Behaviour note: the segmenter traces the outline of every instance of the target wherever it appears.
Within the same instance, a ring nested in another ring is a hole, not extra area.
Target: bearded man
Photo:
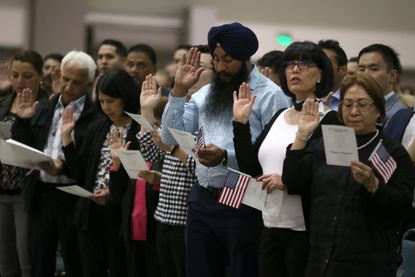
[[[263,128],[277,110],[290,106],[290,102],[278,86],[261,74],[255,65],[251,64],[249,59],[258,50],[258,39],[253,31],[239,23],[232,23],[210,28],[208,35],[208,43],[214,66],[214,76],[211,84],[205,86],[191,96],[191,100],[186,104],[186,95],[189,89],[198,79],[203,69],[199,67],[200,54],[195,47],[191,49],[188,56],[182,60],[176,73],[174,86],[169,98],[169,103],[165,109],[162,121],[162,137],[164,142],[171,145],[176,143],[169,132],[167,127],[178,129],[194,133],[203,125],[206,147],[199,150],[196,171],[198,183],[194,184],[188,198],[188,208],[186,228],[186,262],[187,276],[225,276],[227,268],[231,276],[258,276],[258,257],[259,239],[262,226],[261,211],[242,205],[238,210],[216,202],[220,191],[223,186],[228,172],[228,167],[238,169],[233,143],[232,124],[233,92],[238,91],[244,81],[249,84],[252,93],[256,98],[249,120],[252,138],[254,142]]]

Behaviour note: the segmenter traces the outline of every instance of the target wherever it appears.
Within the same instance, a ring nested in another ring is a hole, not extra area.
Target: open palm
[[[16,95],[16,114],[21,118],[30,118],[35,114],[38,101],[37,103],[35,100],[35,94],[30,89],[26,88],[21,92]]]
[[[198,80],[203,69],[204,68],[200,68],[200,53],[197,48],[191,48],[187,56],[182,58],[175,75],[175,87],[174,85],[175,92],[179,92],[180,95],[176,96],[185,96],[189,88],[193,86]]]
[[[298,133],[302,134],[306,134],[308,135],[312,133],[318,127],[320,119],[320,114],[318,108],[319,103],[312,99],[309,98],[305,100],[301,113],[298,124]]]
[[[155,76],[152,75],[152,74],[148,74],[142,84],[142,87],[140,97],[140,102],[141,108],[142,110],[147,109],[152,109],[156,106],[160,99],[161,95],[161,91],[157,89],[157,84]]]
[[[233,107],[233,114],[234,120],[241,123],[246,124],[249,119],[249,116],[252,110],[253,105],[255,101],[255,96],[251,96],[249,84],[243,83],[242,83],[239,89],[239,91],[238,96],[235,90],[233,98],[234,98]]]

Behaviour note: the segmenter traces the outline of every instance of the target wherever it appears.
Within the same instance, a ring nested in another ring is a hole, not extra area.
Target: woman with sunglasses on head
[[[302,197],[286,194],[286,184],[281,182],[282,168],[287,146],[294,141],[303,103],[308,98],[321,98],[328,94],[333,81],[333,74],[330,62],[323,50],[314,43],[306,41],[292,43],[285,51],[282,57],[282,64],[279,74],[283,91],[294,100],[294,107],[278,111],[273,117],[255,143],[252,144],[248,118],[256,97],[250,95],[248,86],[243,84],[240,89],[238,98],[235,92],[233,112],[234,140],[237,161],[240,170],[262,181],[262,189],[269,193],[267,208],[262,212],[264,225],[261,239],[259,256],[260,276],[303,276],[308,256],[308,205],[307,194]],[[338,123],[336,112],[328,112],[322,119],[322,123],[331,124]],[[321,136],[321,129],[317,129],[310,137],[311,141]],[[323,104],[320,111],[324,112]]]
[[[385,102],[381,88],[370,75],[362,73],[345,79],[340,91],[339,114],[345,125],[354,129],[356,136],[359,161],[352,161],[350,167],[329,165],[326,162],[323,140],[319,139],[308,143],[306,138],[317,129],[320,116],[315,102],[307,99],[299,120],[297,136],[293,144],[288,147],[283,169],[283,182],[287,185],[289,193],[302,194],[311,189],[310,222],[310,255],[305,276],[315,277],[322,276],[343,277],[341,276],[390,277],[395,276],[398,263],[397,249],[399,244],[398,230],[410,209],[412,200],[412,191],[415,184],[415,170],[410,158],[403,146],[383,135],[382,130],[376,126],[385,119]]]
[[[27,214],[24,208],[25,205],[22,196],[22,184],[26,171],[21,168],[0,164],[0,276],[18,276],[29,277],[31,269],[29,260]],[[16,121],[17,101],[17,94],[27,91],[35,95],[36,101],[42,100],[38,106],[42,106],[47,100],[46,92],[40,88],[43,62],[41,55],[34,51],[29,50],[17,52],[11,59],[9,71],[9,79],[11,83],[10,90],[0,92],[0,121],[6,123],[12,124]]]

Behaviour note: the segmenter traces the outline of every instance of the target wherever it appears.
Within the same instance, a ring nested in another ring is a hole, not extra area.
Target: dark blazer
[[[284,109],[283,109],[276,112],[267,125],[265,125],[264,129],[258,137],[254,144],[252,144],[252,138],[250,132],[249,123],[245,125],[234,121],[233,124],[235,153],[240,171],[250,175],[254,177],[262,175],[262,169],[258,159],[258,153],[259,149],[275,121]],[[321,125],[324,124],[339,124],[338,115],[336,111],[329,111],[321,121],[319,126],[310,138],[310,142],[322,136]],[[308,215],[309,207],[309,196],[306,194],[302,194],[302,203],[306,225],[308,230],[309,217]],[[285,134],[281,134],[282,137]]]
[[[57,95],[49,100],[45,99],[40,100],[35,115],[30,119],[17,118],[15,123],[12,127],[12,138],[25,144],[33,147],[39,150],[43,151],[47,143],[49,131],[52,123],[54,111],[59,99],[60,95]],[[82,145],[85,132],[88,127],[95,119],[97,115],[96,107],[87,96],[84,107],[79,118],[76,122],[74,132],[75,143],[78,145]],[[35,195],[37,190],[36,183],[39,178],[39,171],[34,171],[24,178],[23,185],[23,197],[25,201],[27,210],[29,211],[33,208]],[[65,162],[64,167],[63,174],[67,174],[67,168]]]

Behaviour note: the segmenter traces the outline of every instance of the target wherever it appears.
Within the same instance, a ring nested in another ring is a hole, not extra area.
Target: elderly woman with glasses
[[[303,276],[308,256],[308,196],[288,195],[286,191],[286,184],[281,181],[282,168],[287,146],[294,141],[303,103],[308,98],[321,98],[327,95],[332,84],[333,76],[330,62],[323,50],[313,42],[294,42],[285,51],[282,57],[282,64],[279,74],[284,93],[293,99],[294,107],[288,109],[277,111],[254,144],[249,129],[249,115],[256,97],[250,95],[249,88],[245,83],[240,87],[239,96],[235,92],[233,112],[234,141],[236,156],[239,168],[243,172],[257,178],[262,184],[262,189],[268,193],[267,207],[262,213],[264,226],[261,238],[259,257],[260,276]],[[322,123],[331,124],[338,124],[337,112],[329,112],[322,116]],[[310,142],[321,136],[321,129],[314,131],[310,138]],[[324,112],[323,104],[321,111]]]
[[[381,88],[373,78],[365,73],[346,79],[342,85],[339,112],[341,118],[345,125],[354,129],[356,136],[359,161],[352,161],[350,167],[329,165],[326,162],[323,140],[319,139],[307,144],[307,138],[318,128],[320,116],[317,105],[313,100],[307,100],[299,119],[297,137],[288,149],[284,163],[282,180],[287,185],[288,193],[302,194],[311,190],[310,221],[310,255],[305,276],[374,276],[395,276],[397,265],[397,250],[399,242],[398,231],[401,224],[410,209],[412,200],[412,189],[415,183],[415,171],[408,153],[400,144],[385,137],[377,126],[385,118],[385,102]]]

